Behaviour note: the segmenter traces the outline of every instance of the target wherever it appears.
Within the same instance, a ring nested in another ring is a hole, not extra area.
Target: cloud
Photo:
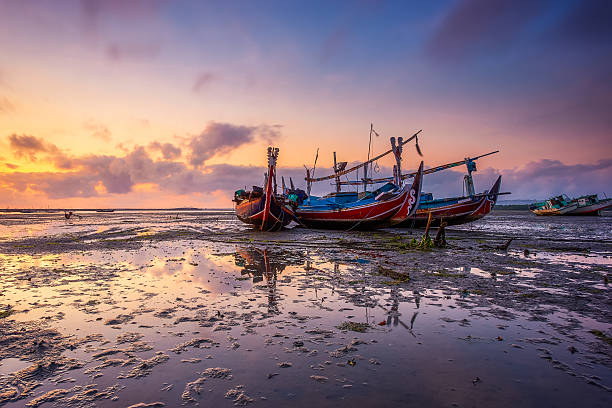
[[[0,97],[0,114],[7,114],[15,112],[16,109],[15,106],[8,98],[4,97]],[[1,76],[0,78],[0,83],[1,81]]]
[[[257,136],[268,142],[276,140],[280,135],[279,125],[269,126],[265,125],[257,126],[239,126],[226,123],[211,122],[207,126],[199,135],[192,137],[188,144],[189,153],[189,161],[192,166],[196,167],[200,166],[213,156],[226,154],[243,145],[253,142]]]
[[[99,139],[106,142],[110,142],[112,138],[110,130],[106,126],[96,123],[92,121],[88,121],[83,124],[85,129],[92,132],[91,135],[95,138]]]
[[[30,135],[23,135],[11,134],[8,138],[10,147],[14,155],[19,158],[26,157],[32,161],[36,161],[36,154],[44,152],[53,152],[58,151],[57,146],[47,143],[43,140]]]
[[[426,46],[426,50],[429,55],[437,58],[450,60],[475,54],[482,51],[490,53],[507,49],[513,40],[522,33],[535,17],[539,16],[547,2],[543,0],[500,0],[496,1],[482,0],[459,0],[450,10],[443,20]]]
[[[140,43],[124,43],[112,42],[106,48],[105,53],[108,58],[114,61],[121,61],[127,59],[148,59],[156,57],[159,53],[161,49],[161,44],[156,42]]]
[[[156,141],[149,144],[148,147],[150,150],[159,151],[162,153],[164,159],[169,160],[175,159],[180,157],[182,152],[180,147],[175,146],[170,143],[161,143]]]
[[[91,155],[68,158],[71,166],[68,172],[27,173],[23,172],[0,173],[0,185],[17,192],[42,193],[51,199],[83,197],[93,197],[110,194],[125,195],[134,192],[135,186],[141,184],[154,184],[161,194],[210,194],[219,192],[228,197],[237,189],[254,185],[263,185],[264,166],[239,166],[227,164],[205,165],[194,167],[166,155],[161,159],[154,159],[149,152],[167,150],[176,155],[179,148],[169,143],[152,142],[147,148],[140,146],[134,147],[121,156],[103,155]],[[490,188],[498,174],[503,174],[502,190],[512,192],[513,199],[541,199],[560,193],[576,196],[589,193],[609,192],[612,178],[612,157],[592,163],[566,164],[560,161],[547,159],[531,162],[521,167],[510,169],[484,168],[474,174],[476,189],[479,193]],[[432,192],[436,198],[459,196],[463,193],[463,177],[466,171],[443,171],[425,177],[423,190],[427,192]],[[244,127],[225,124],[210,124],[203,133],[208,136],[217,134],[227,136],[236,144],[244,143],[262,131],[256,127]],[[35,137],[11,135],[11,146],[21,148],[25,154],[53,149]],[[278,182],[280,187],[282,175],[288,184],[290,176],[298,187],[304,188],[304,169],[296,167],[278,168]],[[313,195],[329,192],[332,188],[329,183],[316,183],[313,188]],[[210,146],[218,152],[228,147],[227,141],[217,145],[218,140],[213,137]],[[391,174],[390,169],[382,167],[380,175]],[[57,162],[56,156],[50,156],[50,160]],[[194,140],[201,142],[197,135]]]
[[[217,75],[211,72],[201,72],[197,77],[193,85],[192,90],[197,93],[201,91],[206,87],[212,82],[218,79]]]
[[[0,184],[14,191],[43,193],[53,199],[97,196],[101,194],[128,194],[134,192],[134,186],[141,184],[155,184],[161,192],[179,194],[202,193],[221,191],[228,194],[243,185],[262,184],[264,167],[221,165],[204,166],[204,162],[215,155],[226,153],[232,149],[257,140],[274,140],[280,136],[280,125],[243,126],[212,122],[201,133],[183,141],[192,167],[181,161],[182,149],[177,145],[155,141],[146,146],[138,146],[124,149],[124,155],[98,155],[70,156],[54,145],[34,136],[13,134],[8,137],[9,146],[15,156],[52,163],[66,172],[26,173],[22,172],[0,173]],[[96,130],[101,126],[88,123],[85,128]],[[161,151],[162,157],[157,159],[152,154]]]
[[[54,163],[56,167],[63,169],[69,169],[73,167],[72,159],[68,156],[54,144],[46,142],[41,138],[29,135],[23,135],[11,134],[8,138],[10,148],[16,158],[24,158],[33,162],[38,160],[38,155],[43,154],[45,158]]]
[[[612,185],[612,157],[589,164],[577,164],[569,165],[556,160],[545,159],[529,163],[519,168],[502,170],[505,186],[513,192],[512,198],[531,198],[542,199],[554,195],[564,193],[570,196],[576,196],[594,193],[609,192]]]
[[[33,173],[15,172],[13,173],[0,173],[0,184],[13,190],[21,193],[31,191],[45,193],[48,198],[53,199],[72,197],[90,197],[98,195],[95,189],[97,181],[94,176],[81,173],[59,173],[43,172]]]

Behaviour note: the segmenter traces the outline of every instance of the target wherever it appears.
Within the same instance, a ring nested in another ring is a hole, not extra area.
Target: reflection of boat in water
[[[294,218],[293,211],[288,208],[285,204],[282,196],[277,195],[276,190],[276,163],[279,150],[268,147],[268,170],[264,188],[253,186],[253,191],[236,190],[233,201],[236,203],[235,208],[236,215],[242,222],[253,225],[262,231],[275,231],[280,229],[290,223]]]
[[[541,216],[560,215],[564,215],[578,208],[578,202],[572,200],[568,197],[564,195],[560,195],[551,198],[543,202],[535,203],[529,206],[530,211],[535,214]]]
[[[537,215],[561,215],[584,216],[596,216],[601,215],[601,211],[612,206],[612,198],[600,199],[596,195],[586,195],[573,199],[563,195],[556,196],[546,201],[532,204],[529,207],[530,211]]]
[[[301,253],[289,254],[285,253],[279,254],[272,252],[267,249],[249,248],[242,248],[237,250],[234,256],[234,263],[243,269],[240,272],[243,277],[251,277],[253,283],[259,283],[265,280],[268,290],[268,312],[278,314],[278,310],[276,288],[277,276],[282,273],[287,266],[292,265],[300,265],[304,263]]]

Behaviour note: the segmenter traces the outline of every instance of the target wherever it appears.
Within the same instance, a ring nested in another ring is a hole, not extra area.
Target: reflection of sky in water
[[[592,402],[593,407],[607,399],[581,379],[554,368],[550,361],[540,357],[543,348],[580,375],[597,376],[602,383],[612,386],[612,376],[607,366],[585,359],[584,341],[595,341],[588,329],[609,330],[611,326],[552,305],[541,305],[530,299],[547,317],[537,321],[529,314],[496,305],[478,304],[475,294],[465,293],[451,279],[442,279],[430,288],[416,288],[411,282],[398,286],[372,285],[367,279],[376,264],[360,262],[360,254],[281,250],[270,245],[265,257],[262,249],[201,241],[178,240],[147,243],[137,250],[96,250],[48,255],[1,255],[2,278],[0,303],[14,305],[15,313],[9,318],[21,321],[40,319],[64,334],[79,337],[100,332],[110,343],[93,342],[96,348],[127,347],[116,343],[117,334],[139,332],[154,349],[134,355],[148,359],[160,350],[171,356],[169,361],[152,369],[152,375],[136,380],[117,380],[116,376],[130,367],[109,367],[94,381],[102,387],[120,383],[128,387],[119,393],[121,407],[142,401],[142,389],[150,390],[151,396],[172,406],[180,405],[185,384],[199,377],[197,373],[208,367],[230,367],[235,380],[207,380],[200,402],[230,406],[223,393],[237,384],[245,384],[245,392],[256,399],[265,396],[270,404],[300,406],[333,406],[348,404],[399,406],[410,404],[429,406],[490,406],[490,401],[507,401],[506,406],[547,405],[547,397],[564,404]],[[67,373],[81,385],[93,381],[83,371],[101,362],[92,360],[92,353],[80,348],[64,353],[86,362],[85,368]],[[213,338],[219,344],[208,349],[189,348],[177,355],[168,349],[195,337]],[[558,294],[559,289],[536,287],[537,270],[516,267],[526,288]],[[465,265],[449,271],[473,275],[483,282],[495,284],[489,270]],[[341,332],[334,327],[345,321],[366,322],[373,326],[367,333]],[[329,353],[350,343],[354,337],[366,343],[354,346],[358,350],[332,358]],[[24,367],[23,362],[4,359],[0,374]],[[192,320],[197,312],[206,317],[223,316],[209,327]],[[564,259],[550,253],[550,261],[588,263],[591,257]],[[128,314],[132,316],[126,323],[106,325],[106,320]],[[335,332],[329,339],[306,332],[316,328]],[[309,353],[295,351],[293,341],[303,341]],[[234,320],[239,324],[217,332],[214,328]],[[329,381],[321,384],[311,379],[311,375],[327,376]],[[37,392],[46,392],[59,386],[46,382]],[[170,391],[159,391],[164,381],[175,385]],[[276,366],[281,360],[294,363],[287,369]],[[201,358],[199,363],[181,363],[181,359]],[[581,350],[574,355],[567,350],[572,344]],[[160,226],[152,224],[142,229],[160,231]],[[99,234],[115,230],[98,225]],[[510,252],[513,258],[522,260],[520,252]],[[574,330],[556,330],[575,323]],[[353,368],[346,361],[355,358],[356,364]],[[5,406],[24,406],[23,401]],[[270,372],[280,374],[269,379]]]

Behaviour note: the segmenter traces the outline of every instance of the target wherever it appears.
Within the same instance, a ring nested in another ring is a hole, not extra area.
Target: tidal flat
[[[275,233],[258,233],[239,223],[231,211],[124,211],[101,214],[83,212],[76,220],[66,220],[59,213],[3,214],[0,218],[0,407],[61,407],[290,406],[300,407],[375,406],[508,407],[573,406],[608,407],[612,405],[612,216],[539,218],[521,211],[495,211],[486,218],[469,225],[446,229],[448,248],[410,249],[409,241],[422,236],[424,230],[392,229],[370,232],[325,231],[295,228]],[[512,237],[508,249],[500,249]]]

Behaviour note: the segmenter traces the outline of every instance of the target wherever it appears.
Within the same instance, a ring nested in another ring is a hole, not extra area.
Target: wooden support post
[[[429,235],[428,233],[429,231],[432,218],[432,213],[431,210],[428,214],[428,219],[426,228],[424,236],[428,236]]]
[[[446,247],[447,245],[445,237],[445,227],[449,224],[446,222],[442,220],[444,219],[440,219],[440,223],[436,236],[434,240],[434,246],[440,248]]]

